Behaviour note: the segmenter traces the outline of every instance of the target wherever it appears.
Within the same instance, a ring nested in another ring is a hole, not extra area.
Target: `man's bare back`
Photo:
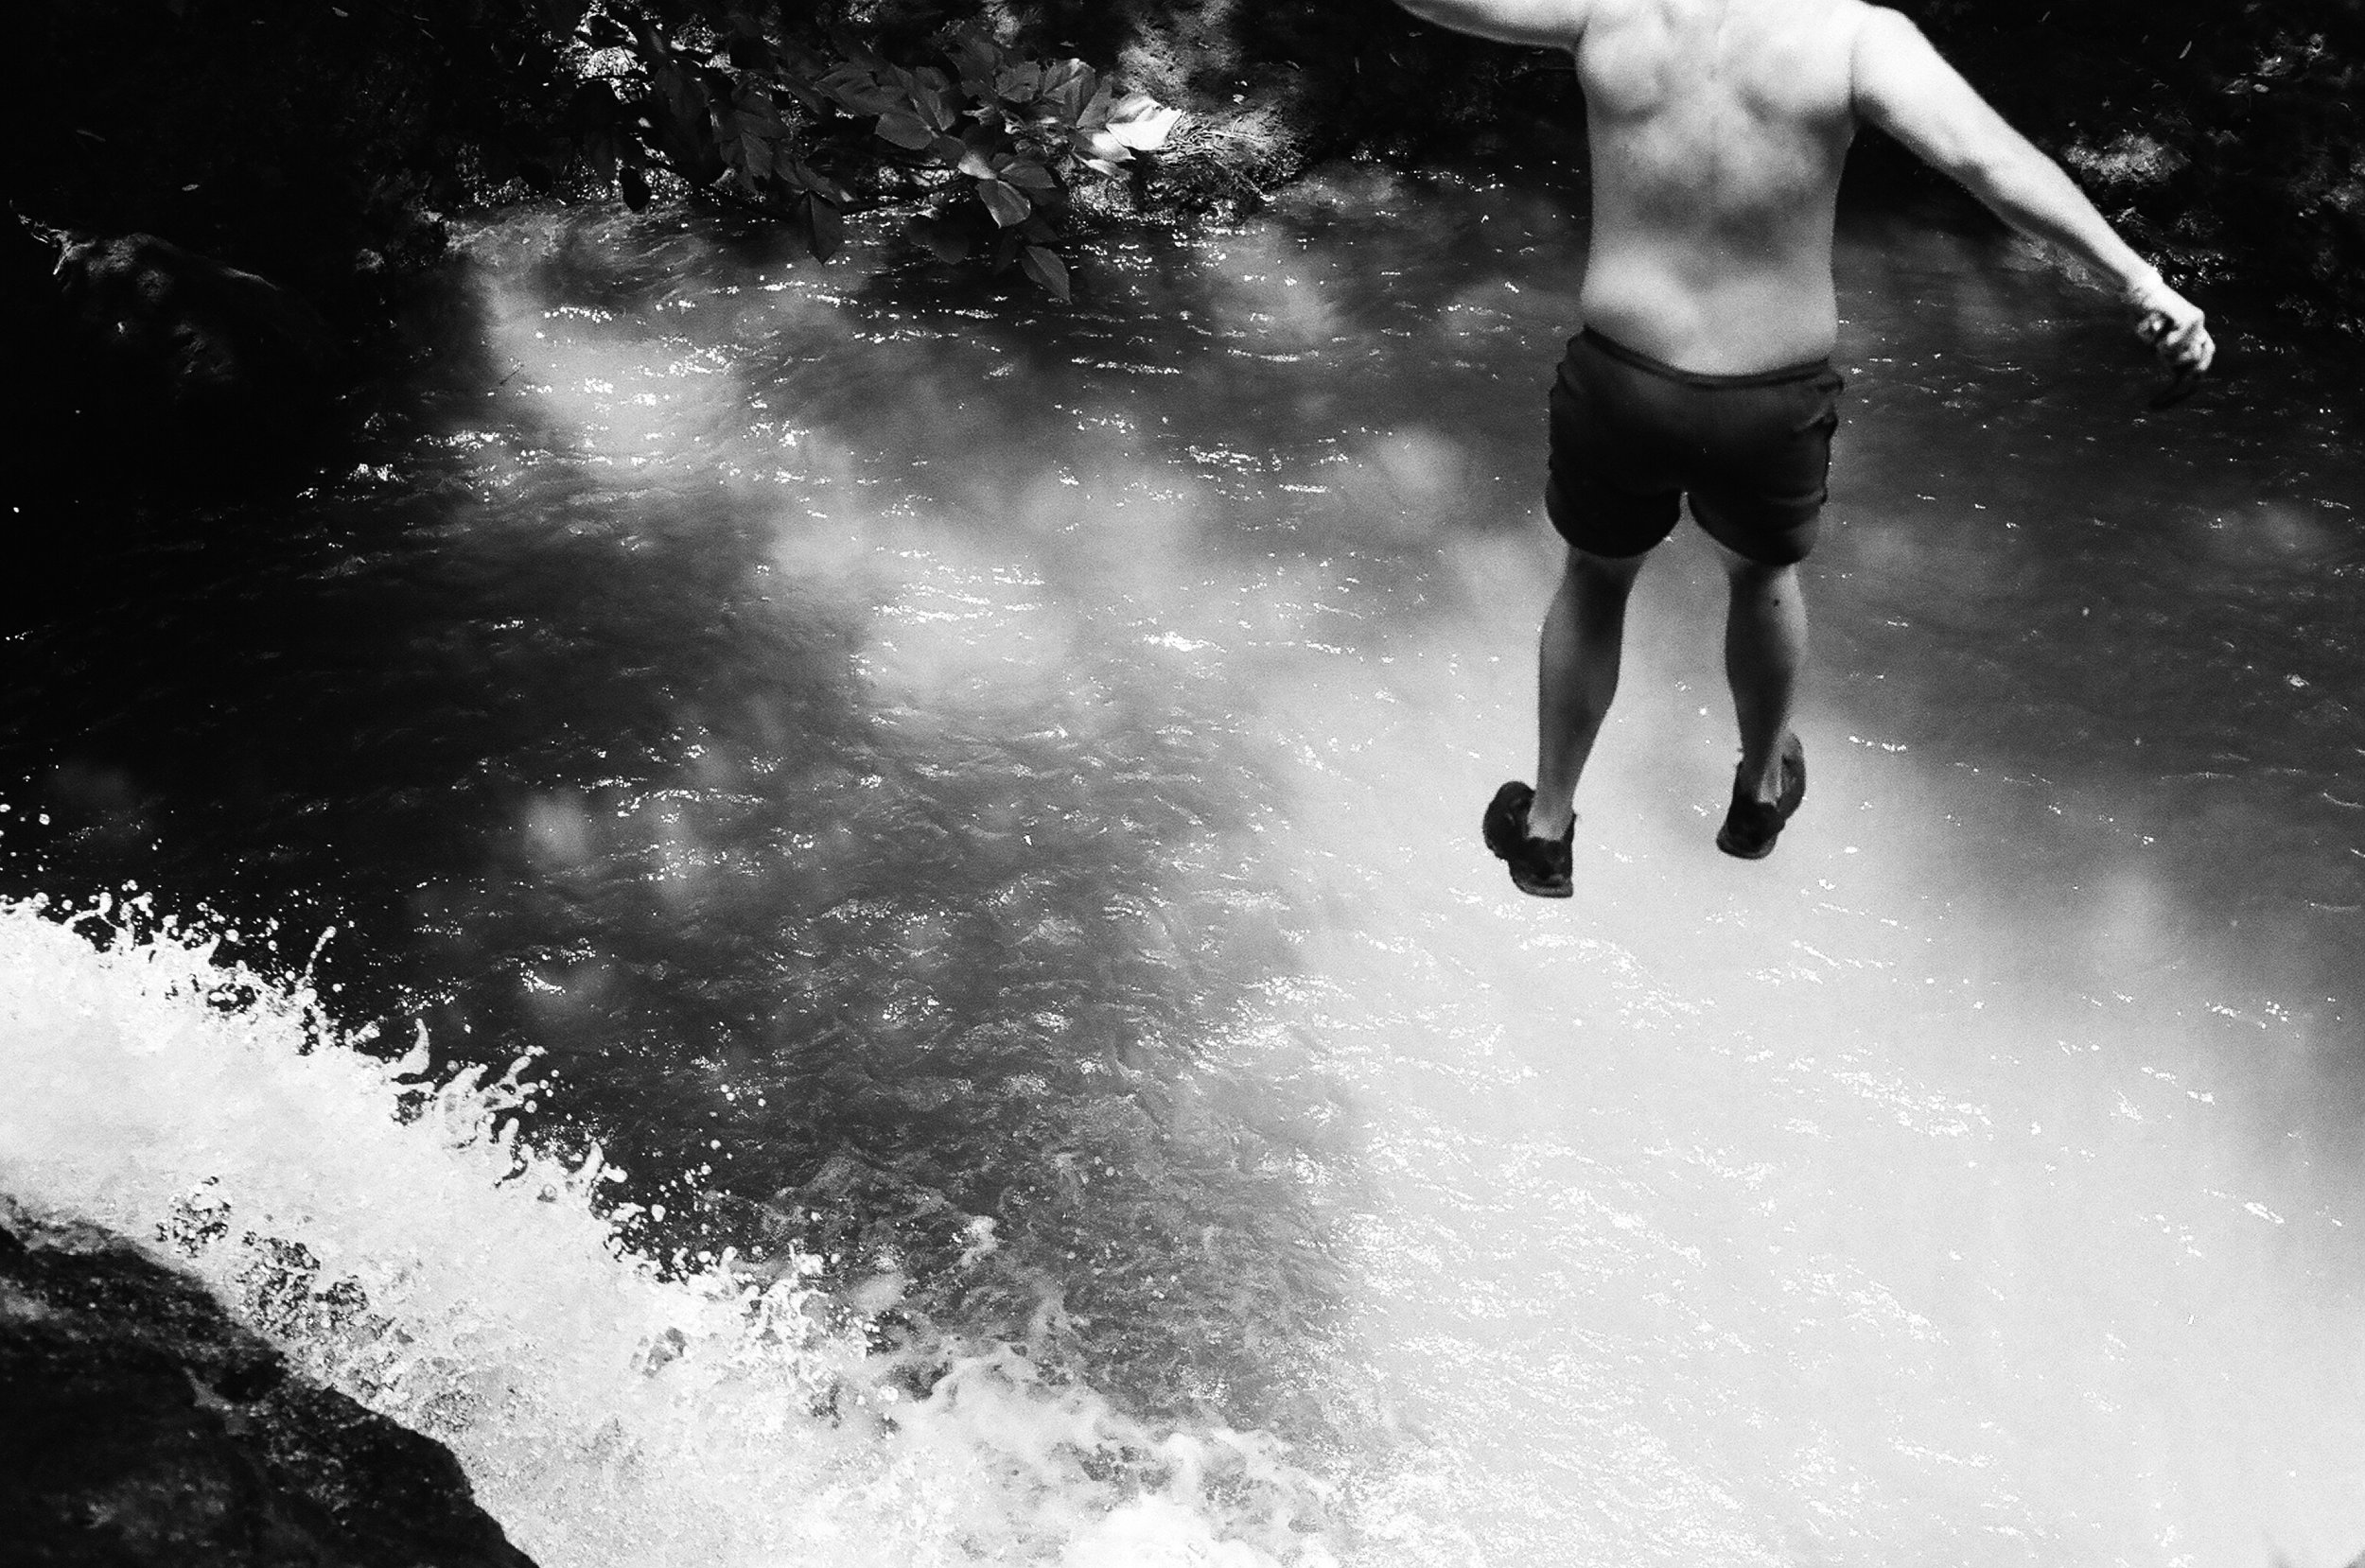
[[[1585,97],[1593,168],[1593,229],[1582,303],[1585,322],[1640,351],[1688,369],[1709,373],[1751,372],[1815,359],[1831,352],[1837,326],[1831,270],[1831,234],[1840,170],[1855,131],[1849,65],[1856,0],[1605,0],[1595,6],[1575,52]]]
[[[1617,685],[1626,599],[1644,560],[1688,510],[1723,550],[1731,592],[1724,649],[1743,752],[1718,848],[1745,860],[1768,854],[1806,792],[1804,744],[1790,724],[1807,630],[1798,568],[1814,544],[1843,381],[1828,362],[1838,337],[1831,245],[1841,168],[1861,125],[1883,130],[2015,226],[2067,251],[2121,295],[2142,336],[2181,378],[2199,377],[2214,353],[2200,314],[2122,240],[2060,168],[2003,121],[1901,13],[1859,0],[1398,0],[1408,10],[1463,31],[1571,52],[1586,99],[1593,218],[1581,304],[1584,321],[1552,383],[1546,514],[1568,545],[1566,570],[1540,636],[1536,783],[1505,782],[1486,810],[1482,834],[1523,892],[1569,896],[1574,793]]]

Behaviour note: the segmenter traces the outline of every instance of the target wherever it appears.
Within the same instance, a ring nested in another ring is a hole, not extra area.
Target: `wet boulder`
[[[158,483],[183,495],[192,486],[243,481],[261,472],[299,468],[315,455],[342,382],[342,342],[307,301],[269,280],[147,235],[96,237],[12,223],[0,250],[0,269],[12,282],[0,316],[11,371],[5,400],[13,441],[0,450],[0,490],[25,522],[49,514],[45,531],[72,531],[60,508],[77,497]]]
[[[145,234],[111,237],[66,236],[55,269],[57,297],[76,340],[94,358],[91,368],[130,411],[163,420],[168,431],[221,433],[251,418],[285,418],[324,398],[336,357],[336,339],[323,318],[305,301],[271,281]]]
[[[126,1240],[93,1227],[34,1217],[0,1197],[0,1538],[10,1564],[270,1568],[533,1568],[477,1505],[458,1462],[445,1448],[292,1371],[270,1344],[231,1321],[200,1283]]]

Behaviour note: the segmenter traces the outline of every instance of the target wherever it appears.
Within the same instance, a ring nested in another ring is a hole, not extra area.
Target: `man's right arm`
[[[1405,9],[1425,20],[1464,32],[1510,44],[1574,49],[1582,34],[1591,0],[1397,0]]]
[[[1855,42],[1852,63],[1854,107],[1861,117],[1891,134],[1926,162],[1952,177],[2009,223],[2067,250],[2119,287],[2122,299],[2138,314],[2138,330],[2174,371],[2196,374],[2206,369],[2214,353],[2200,310],[2164,283],[2158,271],[2122,240],[2065,172],[2006,122],[1934,48],[1911,21],[1894,10],[1867,6]]]

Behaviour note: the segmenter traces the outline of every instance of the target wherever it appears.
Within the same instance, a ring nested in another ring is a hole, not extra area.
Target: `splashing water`
[[[28,905],[0,907],[0,1191],[172,1248],[313,1374],[452,1447],[487,1507],[526,1550],[551,1564],[918,1564],[1027,1559],[1076,1565],[1323,1563],[1319,1488],[1253,1433],[1151,1433],[1082,1385],[1050,1386],[1007,1348],[963,1357],[917,1395],[898,1374],[909,1366],[829,1313],[788,1259],[758,1280],[722,1263],[669,1277],[619,1248],[598,1154],[569,1165],[518,1145],[507,1116],[533,1093],[516,1071],[491,1083],[473,1071],[431,1092],[408,1082],[426,1054],[384,1063],[336,1038],[312,994],[213,963],[214,943],[171,932],[94,944]]]

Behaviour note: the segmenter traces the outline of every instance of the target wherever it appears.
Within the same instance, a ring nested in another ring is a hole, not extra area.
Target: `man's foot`
[[[1512,880],[1521,891],[1541,897],[1570,897],[1574,821],[1557,841],[1532,837],[1526,828],[1533,793],[1530,785],[1515,780],[1503,783],[1485,811],[1482,826],[1484,841],[1493,853],[1507,862]]]
[[[1786,737],[1778,766],[1778,793],[1775,802],[1760,802],[1746,786],[1737,767],[1734,790],[1727,816],[1716,838],[1717,846],[1728,855],[1750,860],[1762,859],[1771,852],[1781,830],[1799,807],[1807,784],[1802,744],[1795,731]]]

